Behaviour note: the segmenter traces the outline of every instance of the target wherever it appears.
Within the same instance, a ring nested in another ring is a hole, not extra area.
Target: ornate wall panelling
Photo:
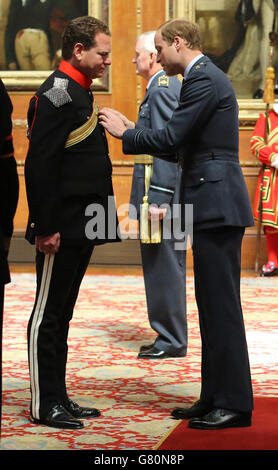
[[[100,17],[109,22],[112,35],[112,64],[106,81],[95,83],[95,95],[100,107],[107,106],[119,110],[135,121],[139,106],[145,91],[144,79],[135,75],[135,66],[131,63],[135,53],[136,39],[141,32],[155,29],[168,18],[179,17],[186,17],[199,23],[204,32],[204,45],[206,53],[220,57],[231,47],[226,38],[235,39],[236,35],[234,16],[239,0],[216,0],[212,2],[208,0],[127,0],[90,0],[86,2],[76,2],[80,5],[87,2],[89,14]],[[8,87],[14,106],[14,133],[15,151],[20,178],[20,199],[15,221],[15,234],[22,237],[24,232],[28,215],[24,182],[24,163],[28,143],[26,137],[26,116],[29,100],[37,86],[48,73],[42,71],[12,72],[4,68],[0,61],[1,76]],[[259,167],[250,152],[250,137],[259,113],[264,111],[265,106],[261,99],[257,100],[252,98],[252,92],[259,79],[258,65],[251,75],[252,79],[232,80],[237,93],[239,108],[240,132],[240,159],[252,203]],[[121,142],[108,136],[110,154],[113,164],[113,177],[117,206],[128,203],[133,169],[133,156],[123,156]],[[253,267],[255,249],[256,229],[248,229],[244,241],[244,267]],[[2,0],[0,10],[0,23],[4,32],[7,15],[7,6],[10,0]],[[138,253],[130,257],[131,262],[138,261]],[[128,249],[135,253],[130,246],[135,246],[132,241]],[[191,255],[189,255],[189,265],[191,265]],[[0,35],[0,44],[3,39]],[[138,230],[135,224],[134,231]],[[120,219],[125,219],[124,214]]]

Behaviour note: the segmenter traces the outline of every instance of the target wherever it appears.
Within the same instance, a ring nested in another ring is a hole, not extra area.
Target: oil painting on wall
[[[203,33],[203,44],[204,52],[228,75],[232,82],[239,99],[252,99],[261,98],[264,87],[266,69],[269,63],[270,49],[269,34],[273,29],[277,30],[277,15],[278,2],[274,0],[184,0],[180,2],[175,0],[169,0],[170,17],[190,15],[192,20],[198,23]],[[277,58],[275,53],[273,59],[273,64],[277,69]]]
[[[45,71],[55,70],[61,59],[61,35],[68,22],[73,18],[90,14],[99,18],[108,24],[109,22],[108,0],[9,0],[0,0],[0,66],[1,76],[9,88],[13,88],[26,90],[44,76],[48,75]],[[98,82],[99,89],[107,89],[107,76]]]

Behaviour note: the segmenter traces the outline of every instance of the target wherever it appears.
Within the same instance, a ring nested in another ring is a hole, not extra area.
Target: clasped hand
[[[54,254],[59,251],[60,243],[60,233],[56,233],[51,235],[45,236],[36,236],[35,239],[35,245],[38,251],[39,251],[45,254]]]

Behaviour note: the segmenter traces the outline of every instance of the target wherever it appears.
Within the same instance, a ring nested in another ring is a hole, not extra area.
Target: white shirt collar
[[[154,74],[149,80],[146,88],[148,89],[150,86],[153,80],[157,75],[161,73],[162,70],[160,70]]]

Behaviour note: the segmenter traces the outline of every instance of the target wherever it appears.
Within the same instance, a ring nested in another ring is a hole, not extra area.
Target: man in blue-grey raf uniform
[[[180,198],[182,204],[193,204],[193,248],[195,291],[199,314],[202,345],[202,378],[200,399],[190,408],[177,408],[171,413],[175,418],[190,419],[188,426],[201,429],[250,426],[253,406],[253,397],[249,361],[240,296],[241,247],[245,227],[254,225],[248,193],[238,158],[238,106],[234,91],[228,78],[201,51],[201,34],[198,26],[184,19],[174,19],[157,28],[155,39],[158,60],[168,75],[180,73],[184,76],[179,105],[163,130],[127,129],[123,121],[108,110],[102,110],[101,122],[115,137],[122,138],[124,153],[130,154],[153,153],[167,159],[177,151],[183,167]]]
[[[116,225],[116,209],[110,211],[113,198],[112,169],[104,128],[98,123],[98,107],[90,88],[93,79],[101,77],[107,67],[111,64],[110,55],[111,46],[110,33],[106,25],[97,19],[86,16],[72,20],[66,28],[63,37],[62,51],[63,59],[58,69],[48,77],[31,100],[28,112],[29,135],[30,143],[25,166],[25,175],[29,212],[29,218],[26,237],[30,243],[35,243],[36,249],[37,290],[35,302],[28,326],[28,345],[31,391],[31,416],[34,423],[66,429],[81,429],[84,423],[79,419],[96,417],[101,414],[98,409],[81,407],[68,396],[66,385],[67,340],[69,327],[80,286],[90,260],[95,245],[118,240],[117,231],[109,239],[107,219],[114,216]],[[98,231],[102,235],[87,237],[86,228],[87,222],[86,209],[96,203],[104,209],[103,230]]]
[[[181,357],[186,355],[187,345],[186,299],[185,286],[185,252],[177,248],[172,226],[168,233],[162,231],[159,237],[146,235],[146,231],[140,229],[140,244],[149,321],[152,328],[157,334],[154,342],[141,347],[138,357],[142,359],[161,359],[169,357]],[[161,219],[166,216],[168,205],[168,212],[167,217],[173,217],[173,205],[178,203],[179,188],[181,175],[181,168],[175,163],[167,162],[149,155],[135,156],[130,202],[130,218],[138,217],[140,226],[147,225],[149,221],[143,220],[149,217],[156,217]],[[147,82],[147,89],[139,110],[137,122],[133,123],[120,113],[129,128],[140,127],[156,129],[163,128],[177,106],[182,82],[176,77],[168,77],[156,59],[156,51],[154,43],[155,31],[149,31],[142,34],[137,40],[133,62],[136,66],[136,73],[144,78]],[[143,203],[143,199],[147,201],[148,207],[144,215],[140,209]]]

